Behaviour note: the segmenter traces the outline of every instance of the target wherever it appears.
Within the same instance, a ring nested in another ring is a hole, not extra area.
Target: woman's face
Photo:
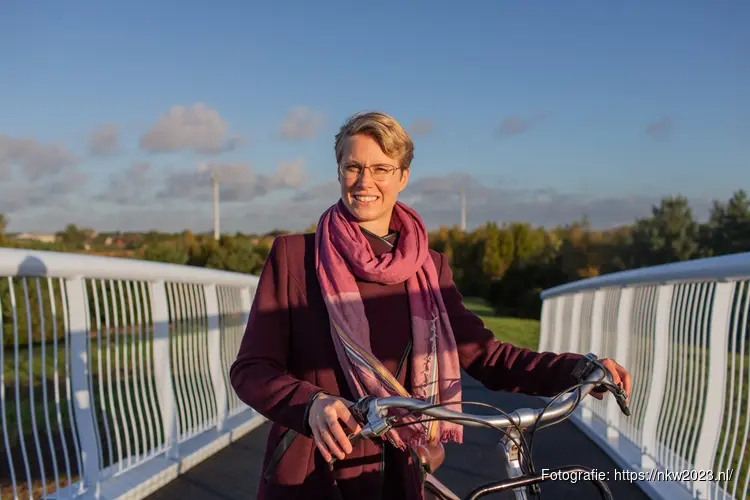
[[[345,142],[338,177],[340,183],[342,200],[350,212],[359,222],[360,226],[377,235],[383,236],[388,232],[392,211],[398,196],[408,183],[409,171],[398,168],[398,161],[386,155],[375,140],[367,135],[360,134],[349,137]]]

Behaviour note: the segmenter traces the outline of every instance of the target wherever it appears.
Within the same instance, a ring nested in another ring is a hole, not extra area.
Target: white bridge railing
[[[3,348],[0,352],[0,424],[4,453],[0,453],[1,498],[142,498],[264,421],[262,417],[238,400],[227,376],[241,341],[258,278],[243,274],[151,262],[60,253],[0,248],[0,330],[3,335]]]
[[[750,373],[748,366],[750,342],[749,299],[750,253],[745,253],[678,263],[611,274],[575,282],[545,291],[542,295],[543,301],[540,350],[596,353],[599,357],[613,357],[629,369],[634,378],[630,417],[623,416],[610,396],[602,402],[589,397],[571,419],[611,455],[621,469],[637,472],[640,486],[655,498],[745,498],[749,497],[750,433]]]

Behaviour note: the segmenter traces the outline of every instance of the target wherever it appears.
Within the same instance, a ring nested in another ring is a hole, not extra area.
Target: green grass
[[[534,350],[538,350],[540,330],[540,322],[536,320],[496,316],[491,308],[483,299],[467,297],[464,301],[465,306],[480,317],[488,329],[492,330],[496,338],[504,342],[508,342],[519,347],[528,348]]]

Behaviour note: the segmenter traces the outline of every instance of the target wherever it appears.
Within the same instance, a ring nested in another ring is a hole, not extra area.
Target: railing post
[[[591,337],[588,352],[598,353],[601,350],[603,329],[604,311],[607,289],[600,289],[595,292],[593,304],[591,327]]]
[[[564,315],[565,303],[568,298],[569,297],[565,295],[554,298],[556,302],[554,324],[554,334],[552,338],[553,343],[552,350],[554,352],[560,352],[562,345],[562,338],[565,331],[563,319]]]
[[[649,376],[651,383],[650,391],[647,399],[643,421],[641,461],[641,470],[648,470],[656,467],[658,456],[658,447],[657,430],[665,389],[667,373],[670,332],[670,318],[674,285],[660,285],[658,290],[654,331],[653,362]]]
[[[212,284],[203,285],[206,307],[206,312],[208,320],[208,355],[209,369],[215,395],[217,408],[217,431],[221,432],[227,417],[228,405],[228,400],[226,388],[222,371],[221,348],[222,341],[219,320],[220,310],[216,285]]]
[[[569,335],[568,346],[566,350],[569,352],[577,352],[579,343],[583,294],[581,293],[576,293],[573,297],[573,303],[571,315],[571,321]]]
[[[246,325],[249,319],[250,311],[252,306],[252,302],[254,295],[253,291],[252,293],[249,286],[241,289],[240,296],[242,310],[243,320],[242,324]]]
[[[587,352],[597,353],[600,349],[603,326],[603,319],[606,294],[606,289],[600,289],[595,291],[592,309],[590,343]],[[590,423],[593,413],[590,406],[591,402],[587,399],[580,404],[581,410],[581,417],[584,422]]]
[[[94,490],[94,497],[98,497],[100,473],[100,454],[99,443],[95,426],[94,406],[92,394],[89,385],[89,353],[88,344],[90,331],[89,324],[89,313],[85,290],[85,281],[80,277],[65,279],[65,290],[68,308],[68,324],[70,339],[70,368],[71,388],[74,405],[74,413],[81,454],[81,490]]]
[[[166,290],[166,285],[164,281],[150,282],[150,294],[152,311],[153,331],[154,377],[165,439],[166,457],[175,460],[179,458],[177,410],[173,386],[170,342],[169,313]]]
[[[551,299],[542,299],[540,319],[541,319],[540,330],[540,335],[538,349],[539,352],[549,351],[550,341],[550,324],[551,322],[549,317],[551,308],[550,303]]]
[[[619,364],[627,368],[628,364],[628,360],[629,348],[632,337],[632,323],[631,321],[635,291],[633,287],[628,287],[621,290],[619,302],[616,331],[616,341],[613,357]],[[622,413],[614,398],[606,397],[607,407],[606,411],[607,419],[607,437],[611,439],[619,437],[619,432]]]
[[[708,351],[709,361],[705,407],[697,444],[693,469],[697,471],[713,470],[714,459],[722,426],[727,370],[728,365],[727,354],[732,303],[736,282],[720,282],[715,285],[711,314],[710,327],[708,333]],[[704,480],[693,482],[693,491],[696,498],[709,498],[710,482]]]

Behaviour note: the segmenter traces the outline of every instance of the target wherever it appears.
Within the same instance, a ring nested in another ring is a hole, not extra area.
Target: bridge
[[[269,423],[235,396],[228,378],[253,299],[258,277],[185,266],[53,252],[0,249],[0,322],[5,346],[0,352],[0,413],[4,454],[0,453],[0,484],[3,498],[217,498],[253,498],[260,474],[260,460]],[[628,271],[570,283],[544,292],[539,350],[586,352],[615,357],[635,375],[631,417],[624,417],[610,396],[601,401],[589,397],[566,422],[540,431],[534,442],[534,460],[538,470],[578,463],[608,474],[607,482],[616,498],[747,498],[749,491],[749,370],[750,252]],[[503,477],[494,447],[499,435],[468,428],[464,445],[447,445],[447,459],[435,476],[461,494],[482,482]],[[543,407],[547,400],[523,395],[491,393],[466,379],[465,399],[487,402],[508,411],[521,406]],[[546,483],[541,491],[554,498],[595,492],[589,484]]]

